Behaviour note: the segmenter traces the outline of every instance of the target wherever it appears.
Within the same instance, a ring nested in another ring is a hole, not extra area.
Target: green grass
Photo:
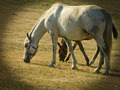
[[[108,0],[107,1],[101,0],[67,0],[57,0],[59,1],[53,0],[0,0],[0,54],[0,90],[69,90],[103,90],[120,90],[120,56],[120,42],[120,35],[118,39],[119,40],[113,40],[113,48],[111,58],[111,69],[110,71],[111,75],[109,76],[104,76],[101,74],[105,71],[105,66],[103,66],[103,67],[100,74],[93,74],[94,69],[97,67],[98,63],[99,57],[97,59],[94,65],[91,67],[86,66],[85,63],[86,63],[82,54],[78,48],[78,46],[74,52],[78,62],[77,66],[78,66],[79,70],[71,70],[72,61],[71,60],[67,63],[63,63],[58,61],[58,53],[57,56],[57,61],[55,67],[56,68],[52,68],[48,67],[52,57],[52,43],[50,37],[47,32],[41,40],[39,44],[39,48],[38,52],[34,58],[32,59],[30,64],[28,64],[24,63],[22,58],[24,51],[24,47],[23,43],[26,36],[26,33],[29,32],[35,23],[37,21],[44,11],[48,9],[53,3],[58,2],[62,2],[71,5],[92,4],[96,4],[101,6],[110,11],[113,19],[113,21],[119,33],[120,31],[120,7],[119,5],[120,1]],[[94,40],[89,40],[91,41],[83,41],[83,44],[85,48],[85,50],[87,54],[90,59],[94,56],[96,49],[96,44]],[[59,41],[61,40],[60,38]]]

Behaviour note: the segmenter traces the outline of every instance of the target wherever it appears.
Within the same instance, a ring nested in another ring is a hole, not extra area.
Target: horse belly
[[[83,30],[79,28],[78,29],[74,28],[76,29],[70,29],[66,31],[66,38],[70,39],[71,40],[82,40],[88,37],[89,36],[89,32],[88,34],[83,28]]]
[[[60,25],[59,30],[59,35],[62,37],[64,37],[71,40],[82,40],[87,38],[88,36],[89,38],[89,32],[88,34],[86,30],[81,28],[81,27],[76,25],[70,24],[71,25],[67,25],[65,28],[63,25]]]
[[[59,23],[59,32],[60,36],[65,37],[68,39],[73,40],[81,40],[86,38],[89,36],[89,32],[88,34],[86,30],[81,28],[81,27],[77,22],[77,21],[67,19],[69,20],[66,20],[64,19],[63,21]]]

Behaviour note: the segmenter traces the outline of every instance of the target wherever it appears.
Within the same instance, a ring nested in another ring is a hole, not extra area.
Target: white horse
[[[71,6],[60,4],[54,4],[53,6],[44,13],[35,25],[31,32],[30,31],[30,35],[27,34],[27,38],[25,40],[25,53],[23,58],[25,62],[29,63],[31,59],[35,54],[37,50],[39,41],[47,31],[50,35],[52,40],[53,48],[53,55],[52,62],[48,65],[53,68],[56,61],[56,55],[57,43],[58,37],[60,37],[64,38],[69,48],[70,54],[71,52],[73,62],[72,67],[72,69],[78,69],[76,65],[77,61],[73,52],[71,41],[71,40],[76,41],[78,41],[86,39],[90,37],[93,37],[100,48],[100,59],[98,67],[95,71],[95,73],[99,73],[100,68],[101,70],[102,63],[105,57],[106,68],[104,74],[109,74],[110,64],[110,55],[112,44],[112,20],[110,14],[105,10],[98,6],[94,5],[89,5],[75,6]]]

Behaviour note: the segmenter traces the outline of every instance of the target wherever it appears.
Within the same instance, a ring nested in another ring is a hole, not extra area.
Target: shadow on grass
[[[116,73],[114,74],[110,74],[110,76],[115,77],[120,77],[120,74]]]
[[[49,67],[49,65],[45,65],[41,63],[31,63],[29,64],[40,66],[44,66]]]

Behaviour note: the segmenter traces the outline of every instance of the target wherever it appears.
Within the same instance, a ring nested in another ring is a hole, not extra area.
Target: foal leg
[[[69,53],[69,54],[65,61],[68,61],[70,59],[71,53]],[[73,48],[73,52],[75,48],[76,48],[77,44],[78,43],[74,43]]]
[[[57,44],[57,40],[58,38],[56,34],[51,34],[51,36],[53,47],[53,56],[52,61],[49,65],[49,67],[54,67],[54,65],[56,62],[56,56]]]
[[[71,53],[73,62],[72,69],[78,69],[76,65],[77,62],[75,56],[73,52],[72,44],[71,41],[65,38],[65,40],[69,48],[69,52]]]
[[[97,44],[97,50],[95,55],[91,61],[90,62],[89,66],[91,66],[95,61],[95,60],[97,57],[100,51],[100,49]]]
[[[83,54],[87,63],[85,64],[88,65],[89,65],[89,59],[84,50],[84,48],[81,42],[82,41],[76,41],[76,42],[79,46],[79,47]]]
[[[101,68],[104,62],[104,54],[101,50],[100,53],[100,57],[98,66],[95,70],[94,73],[99,73],[99,71]]]

